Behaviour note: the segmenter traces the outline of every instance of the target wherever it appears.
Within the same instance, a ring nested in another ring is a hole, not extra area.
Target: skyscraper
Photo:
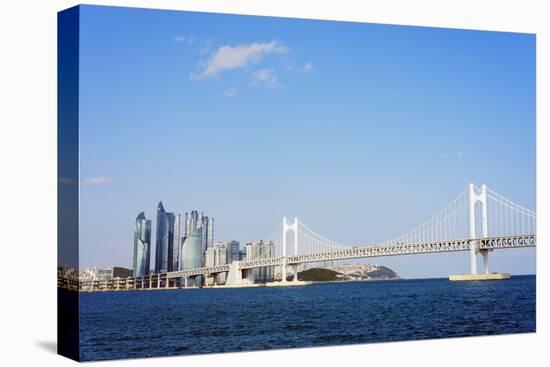
[[[207,216],[207,230],[206,247],[208,248],[213,246],[214,238],[214,218],[208,218]]]
[[[216,265],[222,265],[227,263],[227,244],[224,242],[216,242],[213,247],[215,250],[215,261]],[[226,273],[220,273],[220,274],[215,275],[217,284],[224,284],[226,280]]]
[[[174,214],[166,212],[161,201],[159,203],[157,209],[156,245],[155,269],[155,273],[160,273],[170,271],[172,270],[173,256],[174,228]]]
[[[204,253],[205,252],[208,246],[207,247],[208,235],[209,231],[208,226],[209,221],[207,216],[204,216],[203,212],[201,212],[200,215],[199,220],[200,218],[199,227],[200,225],[203,229],[202,249]]]
[[[246,255],[246,261],[258,259],[262,259],[271,258],[275,256],[274,245],[272,241],[266,243],[261,240],[259,241],[255,241],[252,243],[247,243],[245,247]],[[274,267],[262,267],[260,268],[256,268],[251,270],[253,279],[256,281],[269,281],[273,279],[274,275]]]
[[[185,216],[185,232],[184,237],[189,237],[192,231],[196,228],[197,228],[200,223],[198,216],[198,212],[196,211],[192,211],[188,213],[186,211]]]
[[[168,212],[166,212],[166,214],[168,222],[168,239],[167,256],[166,271],[169,271],[168,272],[173,270],[173,257],[174,235],[174,231],[175,217],[174,213]]]
[[[226,262],[230,263],[234,261],[239,261],[240,259],[240,250],[239,252],[240,243],[234,240],[229,243],[229,247],[227,253],[227,257],[228,261]]]
[[[149,274],[150,270],[151,239],[151,220],[147,220],[143,211],[136,217],[134,232],[134,242],[133,265],[133,277],[139,277],[144,276]]]
[[[218,242],[214,245],[215,253],[215,264],[218,265],[222,265],[227,263],[227,244],[224,242]]]
[[[204,214],[194,210],[185,214],[185,237],[188,237],[193,230],[200,227],[202,229],[201,248],[203,260],[204,265],[204,261],[206,249],[213,246],[214,238],[214,219],[204,215]]]
[[[180,240],[181,215],[178,214],[174,216],[174,218],[172,245],[172,262],[171,271],[175,271],[179,269],[179,260],[180,256],[179,254],[181,245]]]
[[[202,240],[203,236],[202,232],[203,230],[200,226],[190,232],[189,236],[185,237],[180,254],[179,270],[184,270],[198,268],[202,266],[203,262],[204,254],[202,250]],[[202,276],[198,276],[192,279],[193,284],[199,286],[202,284]]]
[[[216,262],[217,258],[216,257],[216,249],[213,247],[209,247],[205,252],[205,266],[208,267],[212,267],[216,265],[217,265]]]

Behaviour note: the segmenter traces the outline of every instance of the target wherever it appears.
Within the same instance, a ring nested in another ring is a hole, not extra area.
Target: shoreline
[[[84,290],[78,290],[65,287],[57,287],[58,290],[74,291],[80,293],[98,293],[115,292],[138,291],[151,291],[174,290],[189,290],[212,289],[226,289],[249,288],[282,287],[303,286],[312,285],[337,284],[359,282],[371,282],[394,281],[410,281],[433,280],[445,280],[454,283],[453,281],[450,281],[448,277],[424,278],[400,278],[375,279],[345,280],[321,281],[298,281],[300,282],[287,281],[286,283],[274,282],[254,284],[232,285],[227,286],[223,285],[199,287],[169,287],[134,289],[128,289]],[[513,275],[513,277],[536,277],[536,274],[521,274],[519,275]]]

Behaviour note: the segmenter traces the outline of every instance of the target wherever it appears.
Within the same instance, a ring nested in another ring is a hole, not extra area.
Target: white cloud
[[[275,72],[271,69],[262,69],[254,71],[249,75],[253,78],[252,79],[251,85],[263,85],[270,89],[274,89],[280,87],[281,85]]]
[[[82,183],[88,185],[102,185],[111,183],[111,180],[107,178],[102,176],[97,176],[99,177],[94,177],[83,180]]]
[[[224,95],[229,98],[232,98],[236,96],[237,94],[236,89],[234,88],[230,88],[224,91]]]
[[[313,66],[311,62],[307,62],[303,67],[301,67],[299,71],[304,73],[308,73],[312,71],[313,71]]]
[[[232,46],[227,45],[220,47],[212,53],[212,56],[207,60],[202,62],[202,71],[197,75],[192,73],[191,78],[196,79],[203,79],[217,75],[223,71],[246,67],[250,64],[254,64],[260,61],[266,54],[287,54],[289,49],[275,40],[268,43],[255,43]]]

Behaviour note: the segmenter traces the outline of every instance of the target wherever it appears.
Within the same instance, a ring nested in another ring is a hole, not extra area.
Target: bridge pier
[[[286,259],[287,258],[283,257],[281,263],[281,282],[286,282],[287,280],[287,268]]]
[[[287,282],[286,278],[287,274],[286,269],[287,265],[286,260],[287,234],[288,231],[292,231],[293,233],[294,251],[294,255],[298,255],[298,218],[295,217],[293,222],[291,223],[288,222],[286,217],[283,217],[283,226],[282,249],[282,254],[281,273],[282,277],[281,282]]]
[[[229,271],[226,278],[226,285],[238,286],[243,284],[243,270],[239,269],[240,261],[233,261],[230,265]]]
[[[456,275],[451,275],[448,280],[455,281],[495,280],[500,279],[506,279],[510,278],[510,275],[506,273],[501,274],[489,272],[488,264],[489,250],[485,249],[481,250],[479,248],[480,241],[472,241],[470,244],[470,274]],[[487,202],[487,190],[486,185],[482,185],[478,194],[476,191],[473,183],[469,183],[469,202],[470,238],[478,238],[476,227],[476,206],[478,202],[481,206],[481,238],[488,238]],[[483,257],[483,274],[478,274],[477,269],[477,253],[481,253]]]
[[[477,258],[476,260],[477,252],[477,245],[473,243],[470,246],[470,267],[471,269],[470,274],[475,275],[477,274]]]
[[[483,258],[483,270],[484,274],[489,274],[488,262],[489,258],[489,251],[487,250],[481,250],[480,253],[482,254]]]
[[[294,272],[293,280],[294,282],[298,282],[298,264],[295,264],[293,268],[293,274]]]

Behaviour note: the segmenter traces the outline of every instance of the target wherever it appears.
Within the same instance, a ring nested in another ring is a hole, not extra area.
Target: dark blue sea
[[[452,337],[534,332],[536,327],[536,297],[535,276],[514,276],[510,280],[478,282],[450,282],[446,279],[373,281],[324,284],[295,287],[276,287],[229,289],[205,289],[83,293],[80,302],[81,360],[94,360],[227,352],[285,348],[292,348]]]

